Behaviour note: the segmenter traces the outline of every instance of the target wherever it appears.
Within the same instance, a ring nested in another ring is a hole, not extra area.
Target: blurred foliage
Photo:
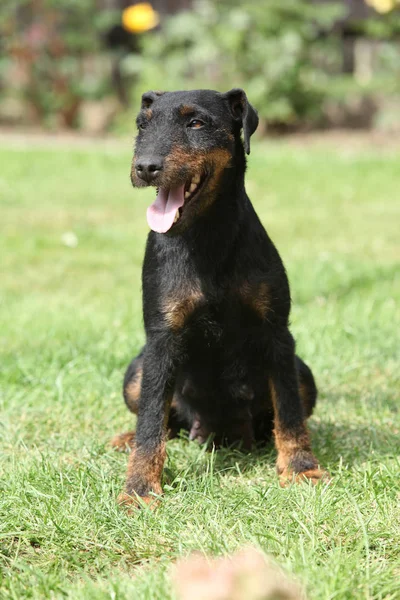
[[[352,99],[399,92],[400,75],[400,46],[391,40],[400,38],[400,11],[392,0],[393,8],[385,14],[371,13],[371,18],[346,23],[348,5],[342,0],[327,2],[304,0],[194,0],[193,10],[165,17],[157,30],[134,36],[125,30],[125,45],[106,50],[105,36],[111,27],[121,27],[121,10],[105,10],[99,0],[0,0],[0,106],[3,98],[22,100],[19,112],[28,121],[47,125],[77,127],[85,100],[100,100],[113,94],[121,99],[127,86],[132,86],[131,95],[136,107],[141,93],[148,89],[171,89],[205,87],[223,90],[239,86],[244,87],[266,125],[287,129],[324,123],[326,106],[335,102],[345,104]],[[366,36],[375,47],[375,54],[366,52],[366,76],[343,74],[343,23],[350,26],[352,35]],[[126,116],[122,115],[120,123],[126,123]]]
[[[57,124],[71,127],[76,125],[80,104],[84,98],[97,98],[103,96],[109,87],[109,76],[99,61],[100,43],[100,33],[115,16],[109,11],[96,12],[96,0],[2,0],[0,7],[0,90],[9,88],[12,80],[12,95],[27,101],[31,114],[31,120],[51,124],[52,119],[59,120]]]
[[[342,75],[343,55],[342,27],[337,25],[345,21],[348,7],[344,2],[319,3],[306,0],[231,0],[201,0],[194,3],[194,12],[183,12],[169,18],[164,22],[162,31],[143,37],[142,55],[129,55],[124,60],[124,72],[137,74],[138,83],[133,92],[135,103],[139,101],[139,92],[153,88],[169,89],[207,87],[223,90],[238,86],[244,87],[252,101],[258,109],[263,121],[271,126],[290,128],[302,125],[314,125],[324,121],[324,101],[338,100],[346,104],[349,94],[368,95],[382,88],[382,77],[392,81],[400,65],[399,49],[388,43],[380,54],[377,80],[360,82],[351,75]],[[393,14],[352,23],[356,32],[383,39],[390,38],[400,30],[400,15],[396,10]]]
[[[374,8],[378,13],[384,14],[388,13],[395,9],[396,7],[400,7],[400,0],[365,0],[366,4],[367,4]]]
[[[365,4],[374,9],[369,12],[367,17],[363,19],[354,19],[351,24],[351,27],[354,32],[368,37],[372,39],[386,40],[399,38],[400,34],[400,0],[364,0]]]
[[[321,33],[330,31],[337,20],[344,15],[342,3],[313,4],[306,0],[261,0],[257,1],[223,0],[216,2],[204,0],[194,4],[194,11],[181,13],[167,19],[160,33],[149,35],[143,39],[143,55],[126,57],[124,68],[129,72],[134,71],[140,76],[140,90],[155,87],[179,88],[184,87],[209,87],[223,90],[238,86],[244,87],[252,101],[258,108],[261,117],[270,122],[290,124],[318,119],[324,94],[324,89],[332,71],[341,70],[340,39],[334,35],[324,37]]]

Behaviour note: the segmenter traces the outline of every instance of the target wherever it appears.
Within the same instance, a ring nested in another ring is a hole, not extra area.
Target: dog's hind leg
[[[141,390],[144,347],[136,358],[132,360],[127,369],[124,377],[123,388],[123,395],[126,405],[130,411],[136,415],[138,414]],[[168,424],[168,438],[171,439],[178,436],[181,429],[187,427],[185,421],[179,417],[175,398],[173,398],[169,415]],[[117,435],[113,437],[110,443],[115,450],[122,452],[128,452],[133,448],[135,437],[135,431],[129,431]]]
[[[123,395],[126,405],[130,411],[137,415],[138,413],[142,377],[143,357],[144,348],[142,349],[138,356],[132,360],[127,369],[124,377],[123,388]],[[129,452],[132,448],[134,443],[135,435],[135,431],[129,431],[117,435],[113,437],[110,443],[113,448],[120,452]]]
[[[317,389],[311,369],[304,363],[301,358],[296,355],[295,357],[297,373],[298,373],[299,389],[300,396],[303,403],[305,417],[308,418],[312,413],[316,403],[317,395]]]
[[[133,359],[129,365],[124,376],[123,389],[123,396],[128,409],[135,414],[138,414],[139,401],[141,389],[143,362],[143,355],[144,349],[142,349],[138,356]]]
[[[111,439],[110,444],[113,449],[119,452],[130,452],[133,447],[134,443],[135,435],[135,431],[129,431],[116,435]]]

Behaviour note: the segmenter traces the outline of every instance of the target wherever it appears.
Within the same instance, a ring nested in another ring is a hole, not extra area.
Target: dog
[[[317,390],[311,370],[295,353],[295,343],[287,325],[291,304],[288,280],[281,258],[260,221],[245,191],[246,154],[250,154],[250,139],[258,125],[258,115],[242,89],[233,89],[225,93],[207,90],[144,93],[137,121],[138,132],[131,171],[133,187],[155,186],[157,197],[147,210],[147,220],[151,230],[148,236],[142,272],[143,311],[146,340],[144,348],[128,367],[124,381],[124,399],[129,409],[138,415],[136,433],[129,432],[116,437],[112,443],[118,450],[131,446],[125,491],[118,497],[121,504],[149,504],[162,493],[161,478],[166,455],[166,440],[186,428],[191,439],[206,442],[213,435],[215,445],[239,443],[246,449],[259,442],[265,443],[274,435],[277,452],[277,471],[282,484],[305,479],[315,483],[327,476],[312,452],[306,422],[316,404]]]

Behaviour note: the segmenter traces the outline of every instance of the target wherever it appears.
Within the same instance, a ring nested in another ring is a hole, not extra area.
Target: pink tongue
[[[147,210],[147,220],[149,225],[152,230],[161,233],[165,233],[172,227],[177,210],[184,205],[184,185],[178,187],[169,189],[161,188],[154,202]]]

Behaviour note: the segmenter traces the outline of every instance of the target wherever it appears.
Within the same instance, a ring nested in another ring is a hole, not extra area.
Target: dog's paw
[[[314,486],[320,482],[325,483],[329,483],[330,479],[330,476],[328,472],[318,467],[301,472],[297,472],[290,468],[285,469],[282,473],[279,474],[279,482],[281,487],[286,487],[293,483],[300,483],[310,481]]]
[[[119,452],[130,452],[133,446],[135,437],[135,431],[131,431],[129,432],[125,432],[121,434],[115,436],[111,439],[110,444],[113,449]]]
[[[118,497],[117,502],[119,505],[127,509],[128,514],[133,514],[137,510],[143,508],[148,508],[154,510],[159,504],[159,499],[153,495],[141,496],[135,495],[137,494],[130,495],[126,492],[122,492]]]

